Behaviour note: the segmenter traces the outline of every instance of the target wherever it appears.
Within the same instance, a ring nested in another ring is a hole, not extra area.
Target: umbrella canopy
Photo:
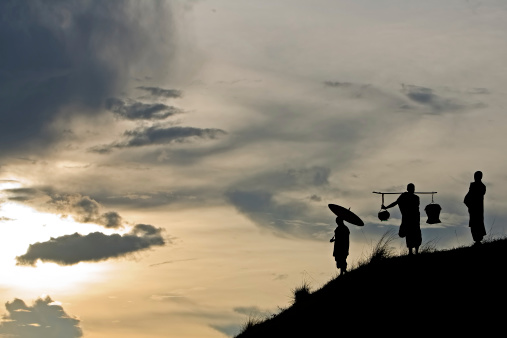
[[[350,210],[338,205],[332,204],[328,204],[328,206],[333,213],[344,220],[345,221],[358,226],[364,226],[364,222],[356,215],[352,212]]]

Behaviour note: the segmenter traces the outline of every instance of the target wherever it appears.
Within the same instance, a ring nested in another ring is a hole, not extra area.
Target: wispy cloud
[[[123,218],[115,211],[104,211],[105,208],[100,203],[88,196],[84,196],[77,193],[72,194],[55,192],[53,189],[23,188],[3,190],[8,194],[8,200],[22,202],[32,206],[40,210],[54,212],[58,213],[65,217],[69,215],[73,216],[77,222],[88,223],[95,223],[110,228],[120,228],[123,224]]]
[[[247,191],[239,190],[231,190],[225,194],[231,204],[235,206],[237,210],[244,214],[258,225],[271,230],[276,234],[284,236],[294,236],[307,239],[314,239],[319,238],[328,234],[330,230],[328,225],[324,223],[328,219],[323,215],[317,216],[312,212],[311,208],[308,204],[297,199],[286,199],[280,202],[272,192],[259,190],[251,190]]]
[[[288,275],[286,274],[272,274],[276,277],[273,278],[273,280],[283,280],[288,278]]]
[[[183,110],[178,108],[160,103],[149,104],[135,101],[128,103],[116,98],[108,98],[105,104],[107,109],[113,112],[117,116],[124,119],[133,120],[162,120],[166,118],[183,112]]]
[[[151,95],[156,97],[173,98],[178,98],[182,97],[182,91],[173,89],[165,89],[157,87],[152,87],[140,86],[136,88],[147,92]]]
[[[485,108],[486,104],[480,102],[476,103],[468,103],[464,101],[452,98],[446,98],[440,95],[436,94],[434,90],[430,88],[412,85],[407,85],[403,84],[401,91],[413,102],[429,108],[433,114],[439,114],[449,112],[461,111],[467,109]],[[474,92],[482,94],[485,93],[481,88],[480,90],[474,90]],[[406,108],[410,108],[410,106],[405,106]]]
[[[220,129],[208,128],[183,127],[175,126],[165,127],[161,125],[155,125],[148,127],[143,127],[133,130],[129,130],[124,133],[125,140],[107,145],[93,147],[89,151],[100,153],[108,153],[115,149],[129,148],[153,145],[162,145],[166,144],[187,142],[198,139],[215,139],[226,134],[226,132]]]
[[[313,190],[324,191],[329,190],[329,178],[331,171],[326,167],[315,166],[308,168],[288,169],[284,171],[269,171],[248,177],[234,184],[225,194],[227,201],[233,205],[239,211],[262,227],[268,228],[276,233],[314,239],[328,233],[329,227],[322,224],[326,221],[325,217],[319,216],[315,213],[313,201],[322,199],[315,194],[313,198],[308,198],[306,193]]]
[[[151,267],[163,265],[168,264],[172,264],[178,262],[182,262],[196,260],[196,258],[190,258],[192,259],[187,259],[173,260],[157,263],[149,265]]]
[[[268,316],[272,314],[273,313],[269,310],[262,309],[256,306],[250,306],[246,307],[242,306],[241,307],[237,307],[233,308],[233,311],[240,314],[246,315],[250,317],[255,317],[259,318],[259,317],[263,318]]]

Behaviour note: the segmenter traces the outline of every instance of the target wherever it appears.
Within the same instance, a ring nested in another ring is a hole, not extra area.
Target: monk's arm
[[[386,209],[396,206],[398,204],[398,200],[396,200],[396,201],[386,206],[382,205],[383,210],[384,209]]]

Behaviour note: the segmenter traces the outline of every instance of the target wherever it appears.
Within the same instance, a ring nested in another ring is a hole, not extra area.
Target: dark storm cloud
[[[82,262],[96,262],[118,257],[123,257],[136,252],[148,249],[154,246],[162,246],[166,243],[161,235],[162,229],[146,224],[137,224],[129,233],[122,235],[116,234],[108,235],[98,232],[91,233],[87,235],[74,234],[53,238],[46,242],[39,242],[30,245],[27,251],[24,255],[16,257],[17,265],[21,265],[34,266],[38,259],[44,262],[52,262],[62,265],[72,265]]]
[[[101,212],[104,208],[101,204],[88,196],[77,194],[58,193],[48,189],[24,188],[19,188],[15,189],[8,189],[4,190],[8,195],[8,200],[22,202],[28,204],[44,211],[56,212],[60,213],[65,217],[71,214],[77,222],[88,223],[95,223],[110,228],[117,228],[121,227],[123,223],[123,219],[117,212],[113,211]]]
[[[151,104],[136,102],[129,104],[117,98],[108,98],[105,104],[107,109],[113,112],[118,117],[131,120],[161,120],[179,113],[184,112],[181,109],[163,104],[159,103]]]
[[[0,335],[7,337],[32,338],[51,337],[74,338],[83,336],[82,330],[79,326],[80,320],[70,316],[64,311],[63,307],[57,304],[48,296],[44,299],[40,298],[36,300],[32,306],[27,306],[23,300],[17,298],[12,301],[5,304],[8,314],[3,316],[0,326]]]
[[[98,146],[90,149],[90,151],[100,153],[107,153],[116,148],[127,148],[151,145],[158,145],[174,143],[181,143],[193,140],[194,139],[215,139],[227,133],[221,129],[186,127],[179,127],[175,126],[171,127],[166,127],[158,125],[147,127],[143,127],[133,130],[126,131],[124,134],[126,140],[108,145]]]
[[[139,2],[134,0],[100,1],[73,0],[31,1],[3,0],[0,4],[0,109],[0,149],[3,155],[25,151],[35,151],[39,153],[62,136],[50,127],[62,116],[67,118],[80,114],[91,116],[99,114],[105,98],[116,96],[123,90],[131,74],[137,72],[163,75],[174,52],[173,35],[171,31],[172,20],[168,2],[160,1]]]
[[[430,109],[432,113],[437,114],[448,112],[460,111],[469,108],[481,108],[486,106],[482,103],[470,103],[462,102],[458,100],[450,98],[446,98],[436,94],[433,89],[419,86],[402,84],[402,91],[411,101],[424,106]],[[405,108],[411,109],[413,107],[405,106]]]
[[[178,98],[182,97],[182,93],[180,90],[170,89],[165,89],[157,87],[149,87],[141,86],[136,88],[147,92],[152,96],[168,98]]]

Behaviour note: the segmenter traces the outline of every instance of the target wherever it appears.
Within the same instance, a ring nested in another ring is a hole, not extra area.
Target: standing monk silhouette
[[[386,206],[382,205],[382,209],[387,209],[397,205],[399,206],[402,216],[402,220],[399,231],[399,237],[406,237],[406,244],[409,250],[409,255],[413,255],[413,248],[415,248],[415,254],[418,254],[419,248],[422,242],[422,236],[420,226],[420,214],[419,209],[420,201],[418,196],[414,194],[415,188],[414,184],[410,183],[407,186],[407,192],[402,193],[396,201]]]
[[[340,275],[345,274],[347,269],[347,258],[349,254],[349,239],[350,231],[344,223],[342,218],[338,217],[336,219],[337,226],[334,232],[335,234],[329,242],[334,242],[334,246],[333,255],[335,257],[336,265],[340,270]]]
[[[469,216],[470,214],[469,223],[473,239],[476,245],[480,244],[482,240],[486,233],[484,222],[484,196],[486,192],[486,187],[481,180],[483,175],[481,171],[476,171],[474,174],[474,180],[476,181],[470,183],[469,190],[465,197],[464,202],[468,208]]]

